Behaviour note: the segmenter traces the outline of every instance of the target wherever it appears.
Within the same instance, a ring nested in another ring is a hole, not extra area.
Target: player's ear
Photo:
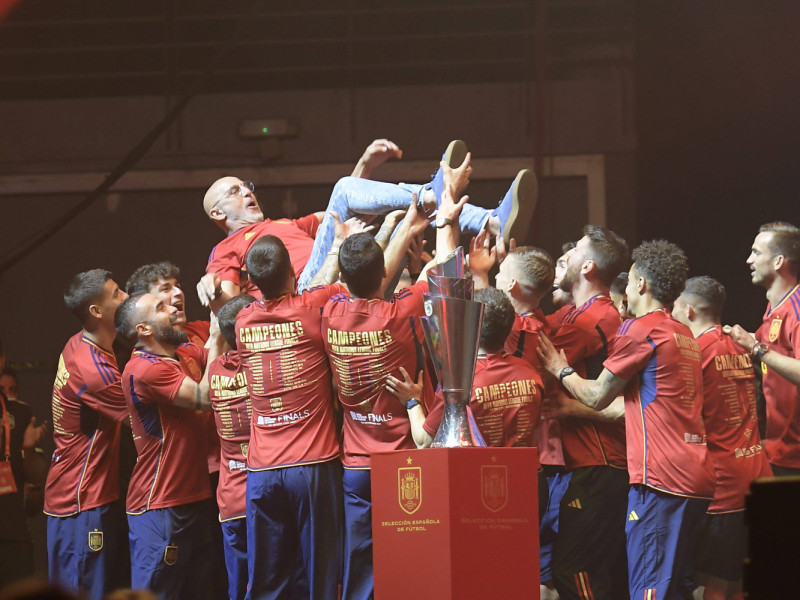
[[[774,269],[777,271],[781,269],[786,263],[785,256],[781,254],[777,255],[773,258],[774,264]]]
[[[596,269],[596,265],[592,259],[586,259],[581,266],[581,273],[585,275],[589,274]]]
[[[102,318],[102,311],[99,305],[93,304],[89,306],[89,311],[88,309],[89,314],[95,318],[99,318],[98,319]]]
[[[214,207],[209,213],[209,218],[218,224],[222,224],[226,220],[226,216],[224,212],[218,207]]]
[[[511,278],[508,283],[505,291],[510,294],[520,291],[520,285],[516,279]]]
[[[147,335],[152,332],[152,328],[149,324],[145,322],[141,322],[136,325],[135,330],[138,336]]]

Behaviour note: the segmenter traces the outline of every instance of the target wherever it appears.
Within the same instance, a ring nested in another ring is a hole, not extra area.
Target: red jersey
[[[643,484],[659,490],[678,495],[711,499],[714,491],[714,469],[706,443],[706,434],[702,416],[703,399],[701,354],[699,346],[688,328],[672,318],[664,307],[635,319],[626,320],[619,328],[612,352],[603,365],[613,374],[628,381],[625,391],[625,418],[627,437],[628,468],[631,484]]]
[[[772,476],[759,434],[756,410],[755,378],[751,356],[728,336],[723,334],[721,326],[715,325],[696,338],[702,352],[703,370],[704,402],[703,412],[708,438],[708,447],[714,463],[717,484],[713,500],[707,512],[720,513],[744,510],[746,494],[752,481],[760,476]]]
[[[318,286],[299,295],[285,295],[279,298],[251,303],[241,310],[236,321],[237,350],[246,373],[252,404],[251,438],[247,459],[248,470],[262,470],[329,461],[338,458],[339,446],[333,412],[334,404],[330,370],[324,349],[321,328],[321,312],[331,295],[346,290],[342,285]]]
[[[68,516],[118,500],[119,441],[121,421],[129,416],[120,383],[120,376],[113,353],[97,345],[80,332],[71,337],[61,354],[52,394],[53,434],[55,446],[45,488],[44,513],[53,516]]]
[[[543,384],[538,372],[524,360],[503,352],[492,354],[479,354],[477,359],[470,406],[479,429],[488,446],[499,447],[529,447],[536,446],[535,430],[540,418]]]
[[[770,464],[790,468],[800,468],[800,399],[797,386],[773,371],[762,362],[762,386],[766,404],[766,427],[764,443]],[[795,359],[800,358],[800,285],[793,288],[783,299],[774,306],[768,305],[761,326],[755,334],[758,341],[766,344],[770,349]]]
[[[596,379],[602,371],[603,363],[608,356],[610,346],[620,325],[619,313],[610,298],[605,295],[596,295],[579,306],[574,306],[566,314],[561,323],[553,333],[551,339],[556,348],[565,352],[568,362],[580,376],[586,379]],[[625,422],[602,422],[588,419],[571,417],[560,420],[561,437],[566,467],[572,469],[588,466],[609,466],[625,469],[627,464],[625,442]]]
[[[505,351],[509,354],[523,359],[535,368],[541,375],[543,371],[536,349],[539,345],[538,339],[540,333],[549,334],[550,330],[545,321],[546,318],[540,308],[529,312],[516,314],[512,328],[505,344]]]
[[[221,522],[244,517],[246,512],[246,483],[247,479],[246,462],[251,429],[251,403],[248,391],[246,372],[241,366],[238,353],[234,350],[217,358],[208,369],[209,391],[218,437],[221,441],[221,458],[219,482],[217,489],[217,500]]]
[[[570,303],[561,307],[551,314],[545,317],[545,323],[547,327],[547,333],[556,330],[561,324],[566,316],[574,307],[574,303]]]
[[[193,410],[176,406],[173,402],[185,377],[190,377],[197,382],[201,381],[207,356],[207,350],[192,344],[184,344],[176,350],[176,357],[164,356],[141,350],[135,350],[123,373],[123,390],[131,418],[133,434],[138,456],[130,481],[127,499],[128,514],[140,514],[148,510],[184,505],[211,497],[206,457],[207,451],[202,416]]]
[[[425,369],[424,348],[424,334],[419,317],[424,314],[423,294],[428,292],[428,283],[423,281],[402,290],[391,300],[352,298],[344,294],[333,296],[323,310],[323,336],[339,398],[344,410],[343,439],[343,465],[350,468],[369,468],[371,452],[415,448],[406,409],[385,386],[386,377],[390,374],[402,379],[399,367],[404,367],[411,377],[416,380],[418,372]],[[421,400],[429,406],[433,395],[429,377],[424,376],[426,389]]]
[[[509,354],[523,359],[537,371],[543,380],[552,383],[552,379],[542,367],[537,353],[539,333],[550,334],[551,327],[547,322],[547,318],[539,308],[533,311],[516,314],[512,329],[505,345],[505,351]],[[560,435],[560,429],[558,421],[554,419],[541,420],[537,427],[537,436],[539,447],[539,457],[541,464],[554,465],[564,465],[564,460]]]
[[[241,292],[250,294],[259,300],[262,296],[259,289],[249,281],[246,269],[246,255],[253,243],[258,239],[266,235],[273,235],[281,239],[288,251],[296,275],[298,279],[310,258],[320,220],[312,214],[299,219],[292,220],[288,219],[268,220],[246,226],[232,233],[212,249],[206,271],[218,275],[222,281],[230,281],[238,284]]]

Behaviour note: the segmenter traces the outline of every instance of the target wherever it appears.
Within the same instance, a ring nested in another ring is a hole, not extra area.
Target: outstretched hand
[[[358,233],[368,232],[374,229],[374,225],[366,225],[362,220],[357,217],[352,217],[343,222],[335,211],[329,211],[334,221],[335,238],[341,242],[351,235]]]
[[[503,262],[507,256],[508,251],[516,249],[517,245],[516,240],[513,238],[510,239],[508,248],[506,248],[505,241],[502,235],[498,234],[496,237],[496,243],[495,247],[497,259],[497,263],[499,264]]]
[[[391,158],[398,159],[402,158],[402,151],[397,144],[387,139],[376,139],[366,148],[355,169],[352,176],[366,178],[370,176],[373,170]]]
[[[469,267],[473,274],[482,277],[487,277],[489,272],[496,262],[497,256],[497,247],[489,248],[491,238],[486,230],[482,230],[479,234],[471,239],[469,254]]]
[[[203,307],[209,307],[211,302],[217,298],[221,293],[221,279],[216,274],[210,273],[206,273],[200,280],[196,286],[198,297]]]
[[[462,164],[456,168],[452,168],[444,161],[440,161],[440,166],[443,172],[444,185],[445,189],[450,188],[454,197],[460,196],[467,189],[472,171],[471,162],[471,153],[468,152]]]
[[[416,382],[411,378],[406,370],[401,366],[399,369],[403,377],[403,381],[391,375],[387,376],[385,388],[393,393],[403,405],[411,398],[421,399],[423,387],[423,371],[420,371]]]
[[[468,196],[462,196],[458,202],[454,201],[455,196],[452,192],[449,187],[446,186],[443,190],[439,207],[437,211],[437,218],[445,218],[450,219],[454,222],[457,222],[463,206],[468,202],[469,198]]]
[[[551,341],[544,333],[539,333],[539,344],[536,350],[543,367],[552,375],[557,378],[563,368],[569,366],[563,349],[560,351],[557,350]]]
[[[728,335],[738,344],[751,353],[753,348],[756,345],[757,341],[752,333],[748,332],[738,324],[732,326],[726,325],[722,328],[724,333]]]

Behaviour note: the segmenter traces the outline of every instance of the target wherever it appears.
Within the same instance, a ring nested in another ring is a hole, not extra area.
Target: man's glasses
[[[249,190],[252,194],[256,190],[252,181],[244,181],[240,184],[236,184],[223,193],[212,207],[212,211],[222,200],[232,197],[241,196],[245,195],[245,190]]]

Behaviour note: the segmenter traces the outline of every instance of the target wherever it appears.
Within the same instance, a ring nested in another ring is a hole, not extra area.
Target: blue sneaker
[[[452,168],[460,166],[464,161],[468,152],[467,144],[460,140],[452,140],[442,156],[442,161]],[[430,189],[435,193],[437,206],[440,204],[444,184],[443,179],[443,172],[441,168],[438,168],[436,173],[434,174],[430,183],[424,186],[424,189]],[[418,200],[422,203],[422,197]]]
[[[532,221],[538,198],[538,185],[535,173],[527,169],[523,169],[518,174],[497,208],[492,212],[491,216],[496,216],[499,221],[501,233],[506,243],[513,237],[521,244],[526,243],[529,231],[532,225]]]

